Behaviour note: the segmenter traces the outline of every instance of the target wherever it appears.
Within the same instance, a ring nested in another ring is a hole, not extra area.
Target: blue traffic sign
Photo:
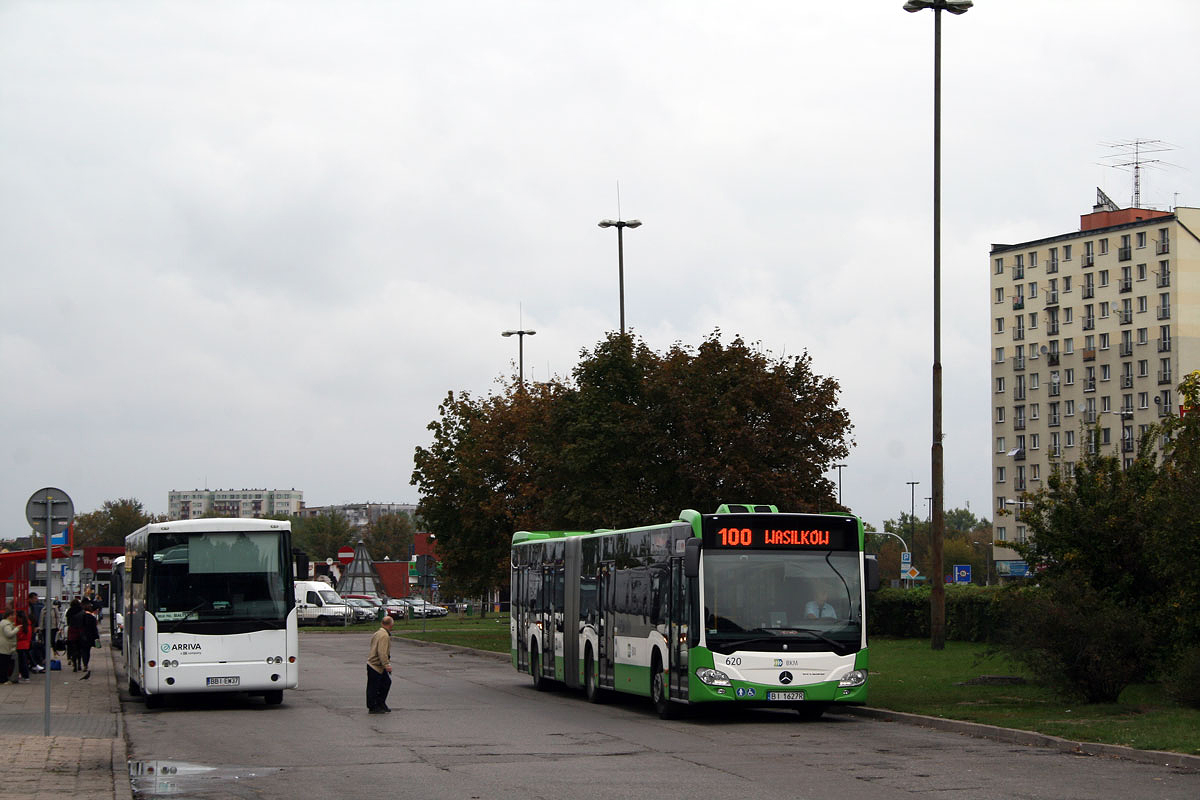
[[[953,569],[954,571],[954,581],[957,583],[971,583],[971,565],[955,565]]]

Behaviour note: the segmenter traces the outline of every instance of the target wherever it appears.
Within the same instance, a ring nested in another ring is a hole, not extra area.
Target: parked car
[[[407,605],[411,616],[416,617],[431,617],[444,616],[448,614],[448,610],[444,607],[427,602],[421,598],[412,597],[410,598],[405,598],[403,602]]]
[[[381,619],[384,614],[391,616],[394,620],[403,619],[407,613],[407,608],[404,603],[398,600],[394,600],[382,599],[374,595],[356,594],[343,595],[347,600],[354,599],[365,600],[383,612],[377,618]]]
[[[343,625],[349,623],[353,618],[353,612],[350,606],[336,593],[330,585],[319,581],[295,581],[295,598],[298,622],[302,624],[330,624]]]
[[[345,600],[351,606],[354,613],[354,622],[370,621],[382,618],[383,614],[383,610],[382,605],[375,604],[366,599],[357,597],[346,597]]]

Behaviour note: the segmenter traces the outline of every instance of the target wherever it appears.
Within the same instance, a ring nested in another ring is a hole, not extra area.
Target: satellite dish
[[[1045,345],[1041,345],[1040,350],[1041,354],[1045,355],[1048,351],[1048,347]]]
[[[1056,372],[1051,374],[1051,382],[1056,385],[1061,381],[1057,372]]]

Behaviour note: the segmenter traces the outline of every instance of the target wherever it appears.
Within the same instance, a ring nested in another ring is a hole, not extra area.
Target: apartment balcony
[[[1125,246],[1118,248],[1118,261],[1127,261],[1131,260],[1132,254],[1132,248],[1129,246]]]
[[[1172,382],[1172,370],[1158,370],[1158,379],[1157,381],[1159,385],[1170,385]]]
[[[1134,380],[1132,375],[1121,375],[1121,387],[1124,389],[1128,389],[1133,387]]]
[[[1013,396],[1014,401],[1024,401],[1026,398],[1026,390],[1022,387],[1018,387],[1014,389]]]
[[[1130,439],[1122,439],[1121,448],[1122,452],[1128,453],[1132,453],[1134,450],[1134,442]]]
[[[1014,480],[1014,487],[1016,491],[1020,492],[1024,492],[1026,489],[1026,483],[1025,479],[1019,478]]]
[[[1082,288],[1081,295],[1083,299],[1089,299],[1093,298],[1095,293],[1095,289],[1094,285],[1089,284],[1085,284]]]
[[[1059,305],[1059,295],[1058,291],[1048,291],[1046,294],[1046,301],[1045,305],[1048,307]]]
[[[1081,351],[1083,361],[1094,361],[1096,358],[1096,348],[1090,349],[1085,349]]]
[[[1157,409],[1157,413],[1160,418],[1165,417],[1171,416],[1172,412],[1170,406],[1161,403],[1156,403]]]
[[[1132,310],[1123,310],[1116,312],[1120,325],[1126,325],[1131,324],[1133,320],[1133,314]]]
[[[1060,363],[1060,355],[1057,351],[1053,351],[1048,354],[1048,362],[1049,366],[1058,366]]]
[[[1057,258],[1052,258],[1047,260],[1046,265],[1046,272],[1049,274],[1056,273],[1058,272],[1059,262]]]
[[[1095,265],[1095,259],[1094,255],[1084,255],[1081,259],[1081,267],[1086,268],[1091,267]]]
[[[1166,288],[1170,286],[1170,272],[1164,272],[1156,275],[1156,288]]]
[[[1158,353],[1171,352],[1171,339],[1167,338],[1165,339],[1157,339],[1157,349]]]
[[[1026,461],[1026,452],[1024,448],[1019,448],[1013,456],[1013,461]]]
[[[1123,342],[1119,344],[1119,351],[1120,357],[1131,357],[1133,353],[1133,346],[1132,342]]]
[[[1059,427],[1061,424],[1061,420],[1060,415],[1056,414],[1051,414],[1048,418],[1048,427]]]
[[[1013,331],[1013,341],[1021,341],[1025,339],[1025,332],[1023,328],[1015,328]]]
[[[1026,366],[1025,359],[1024,355],[1019,357],[1014,357],[1012,362],[1014,370],[1024,370]]]
[[[1169,254],[1169,240],[1157,240],[1155,244],[1155,251],[1157,255]]]
[[[1095,379],[1088,379],[1083,381],[1083,392],[1096,392]]]
[[[1024,266],[1015,266],[1011,268],[1012,278],[1017,280],[1024,279]]]
[[[1014,431],[1022,431],[1026,429],[1026,423],[1025,418],[1021,417],[1014,419],[1013,427]]]
[[[1157,312],[1157,320],[1165,320],[1170,319],[1170,311],[1171,311],[1169,306],[1160,306],[1156,308]]]
[[[1024,309],[1024,301],[1023,297],[1018,296],[1013,298],[1012,302],[1012,306],[1013,310],[1020,310]]]
[[[1059,323],[1056,321],[1047,324],[1047,335],[1051,336],[1055,336],[1059,335]]]
[[[1048,389],[1048,396],[1052,397],[1056,397],[1060,396],[1061,392],[1061,388],[1060,384],[1055,382],[1050,382]]]
[[[1060,458],[1062,455],[1062,449],[1061,445],[1056,445],[1049,448],[1049,452],[1052,458]]]
[[[1083,319],[1082,328],[1084,330],[1093,330],[1095,327],[1095,316],[1090,316]]]
[[[1118,281],[1119,293],[1127,293],[1132,291],[1132,278],[1123,278]]]

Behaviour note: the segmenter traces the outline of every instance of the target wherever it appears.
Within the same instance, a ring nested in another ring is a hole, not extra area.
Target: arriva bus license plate
[[[804,691],[788,691],[786,692],[767,692],[767,701],[803,701],[805,697]]]
[[[206,686],[236,686],[240,685],[240,676],[230,676],[228,677],[208,677],[206,680]]]

